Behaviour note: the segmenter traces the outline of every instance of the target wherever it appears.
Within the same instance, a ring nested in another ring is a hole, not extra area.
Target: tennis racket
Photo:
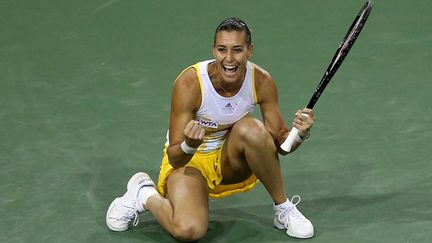
[[[370,0],[368,0],[362,7],[360,11],[354,20],[351,26],[348,30],[345,36],[339,46],[331,62],[318,85],[309,102],[307,108],[312,109],[320,97],[326,87],[340,66],[359,35],[371,11],[374,3]],[[291,151],[292,146],[298,135],[298,128],[293,127],[284,143],[281,145],[281,149],[287,152]]]

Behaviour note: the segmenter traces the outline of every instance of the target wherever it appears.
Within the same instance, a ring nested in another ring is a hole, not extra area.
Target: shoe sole
[[[135,186],[140,185],[147,186],[151,186],[155,187],[155,185],[153,181],[150,176],[146,173],[142,172],[137,172],[139,173],[134,174],[128,182],[127,186],[127,190],[131,190],[134,189]]]
[[[313,237],[314,233],[307,235],[296,235],[296,234],[291,232],[287,229],[286,233],[291,237],[303,239],[305,239]]]
[[[126,228],[118,228],[110,224],[109,217],[108,218],[109,213],[116,204],[119,199],[120,201],[120,197],[119,197],[115,199],[114,199],[112,203],[110,205],[107,212],[106,217],[106,223],[110,230],[118,232],[124,231],[128,229],[128,227]]]
[[[274,221],[274,226],[278,229],[282,230],[286,229],[286,231],[287,235],[291,237],[303,239],[310,238],[314,236],[314,232],[308,235],[298,235],[292,232],[282,224],[275,220]]]
[[[139,185],[146,186],[151,186],[155,187],[155,185],[150,176],[146,173],[142,172],[138,172],[132,176],[128,182],[127,186],[127,190],[131,190],[135,189],[135,187]],[[106,216],[106,223],[109,228],[113,231],[119,232],[128,230],[129,228],[130,227],[120,228],[116,227],[110,224],[109,217],[108,218],[109,213],[116,204],[120,198],[121,197],[117,197],[117,198],[113,200],[108,209]]]
[[[275,219],[274,220],[274,225],[276,228],[281,230],[286,229],[284,225],[280,223]]]

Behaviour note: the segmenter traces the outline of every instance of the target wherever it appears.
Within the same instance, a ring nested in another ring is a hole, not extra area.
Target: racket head
[[[355,42],[368,18],[373,7],[373,2],[370,0],[368,0],[362,7],[357,16],[354,20],[347,32],[341,43],[339,47],[340,51],[344,53],[346,55]]]
[[[346,33],[339,46],[334,56],[322,78],[309,102],[307,108],[312,109],[324,90],[327,85],[342,63],[344,59],[354,44],[356,40],[364,26],[372,10],[373,6],[372,0],[368,0],[362,7]]]

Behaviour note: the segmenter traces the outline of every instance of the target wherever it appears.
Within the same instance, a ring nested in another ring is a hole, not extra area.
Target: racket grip
[[[297,128],[293,127],[290,132],[287,138],[281,146],[280,146],[282,150],[284,150],[286,152],[290,152],[294,143],[295,142],[299,132]]]

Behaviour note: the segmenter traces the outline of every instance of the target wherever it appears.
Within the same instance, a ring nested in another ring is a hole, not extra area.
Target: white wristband
[[[285,141],[284,141],[280,147],[281,147],[281,149],[287,152],[290,152],[295,141],[296,142],[301,143],[309,137],[309,133],[305,138],[299,137],[301,136],[297,133],[299,132],[297,128],[293,127],[290,132],[288,136]]]
[[[196,152],[198,148],[194,148],[189,146],[189,144],[188,146],[184,140],[181,144],[181,148],[184,153],[192,155],[196,153],[194,152]]]

